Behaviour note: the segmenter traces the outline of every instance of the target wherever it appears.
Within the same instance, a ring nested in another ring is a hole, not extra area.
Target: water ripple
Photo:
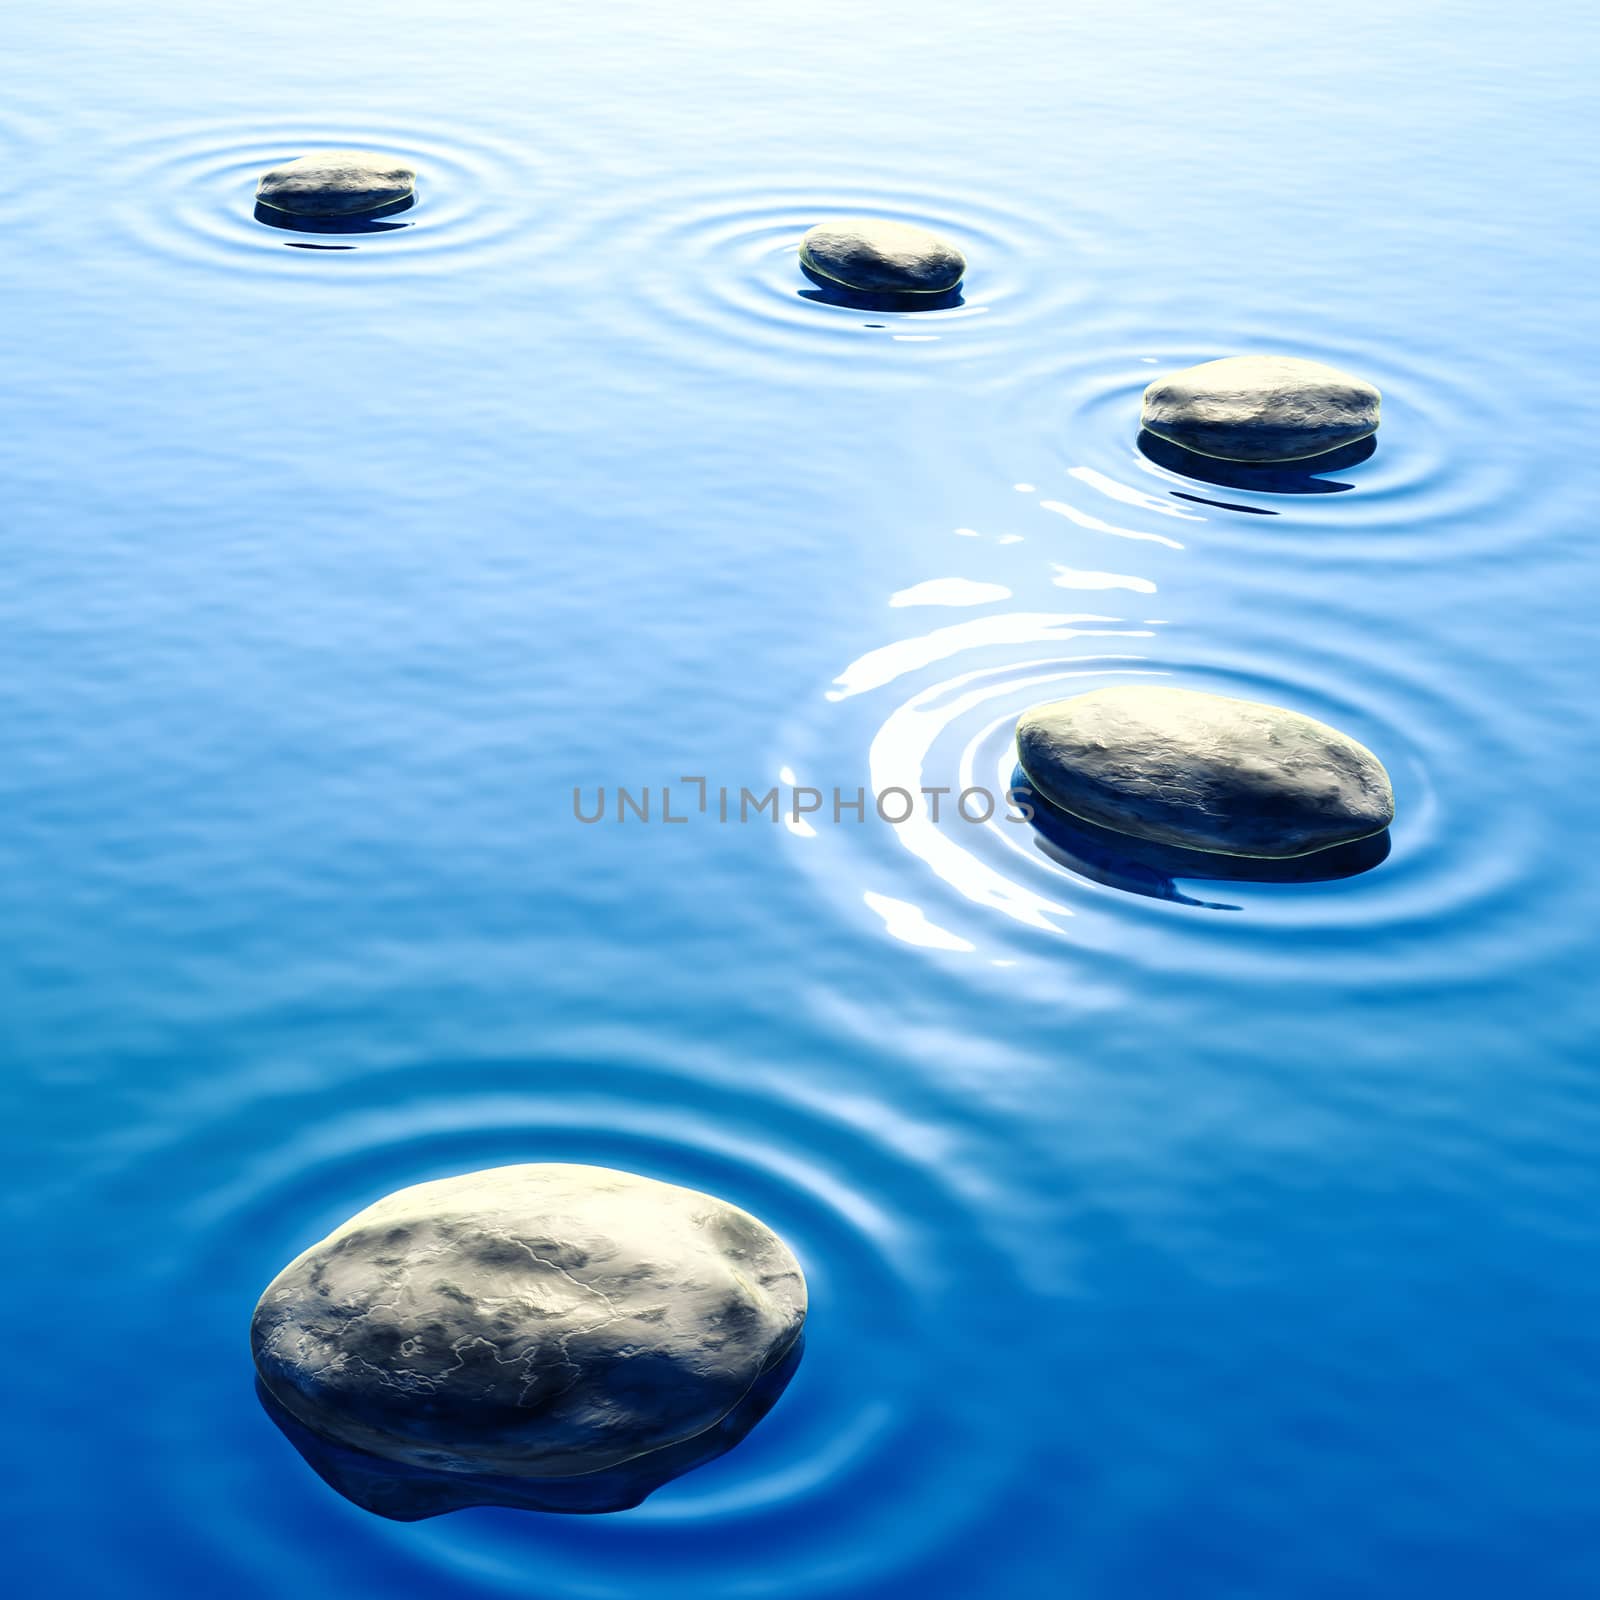
[[[753,185],[742,179],[709,189],[666,181],[639,216],[619,225],[629,257],[647,266],[635,287],[647,337],[669,341],[690,364],[709,362],[748,370],[753,359],[775,380],[809,368],[839,372],[840,361],[863,361],[876,380],[914,380],[930,363],[1009,357],[1038,339],[1048,317],[1090,318],[1098,284],[1089,266],[1100,249],[1096,218],[1081,215],[1068,226],[1052,215],[1031,215],[959,184],[930,190],[851,177]],[[826,216],[879,215],[927,226],[949,237],[968,257],[968,274],[957,305],[916,311],[865,309],[835,302],[801,273],[797,250],[804,231]]]
[[[174,1218],[169,1248],[146,1252],[144,1304],[191,1307],[191,1325],[143,1330],[163,1343],[170,1381],[161,1416],[215,1418],[229,1472],[160,1418],[147,1418],[146,1462],[190,1527],[208,1529],[216,1560],[249,1566],[271,1534],[257,1508],[292,1503],[295,1517],[335,1516],[359,1552],[396,1540],[458,1582],[476,1580],[487,1592],[522,1593],[533,1570],[545,1595],[657,1593],[742,1594],[778,1566],[796,1592],[822,1592],[834,1572],[888,1576],[935,1561],[961,1561],[963,1541],[1033,1469],[1021,1431],[999,1449],[986,1424],[987,1406],[1005,1403],[1001,1375],[976,1390],[949,1377],[982,1369],[985,1320],[955,1310],[985,1295],[1002,1305],[1019,1265],[994,1241],[1007,1209],[984,1173],[998,1158],[982,1149],[981,1116],[911,1118],[864,1096],[826,1095],[697,1064],[692,1075],[598,1060],[533,1063],[427,1062],[351,1076],[327,1088],[279,1087],[272,1072],[244,1073],[159,1115],[106,1179],[108,1215],[178,1165],[192,1176],[191,1202]],[[664,1488],[638,1509],[609,1518],[557,1518],[481,1509],[404,1529],[356,1514],[307,1472],[254,1409],[242,1319],[261,1285],[301,1248],[380,1193],[433,1177],[525,1159],[612,1164],[723,1195],[770,1223],[797,1251],[811,1287],[806,1360],[775,1412],[731,1455]],[[728,1552],[714,1574],[670,1559],[679,1541],[709,1536]],[[1030,1336],[1016,1332],[1009,1358],[1020,1361]],[[233,1363],[218,1359],[218,1339],[238,1353]],[[275,1572],[297,1552],[276,1548]]]
[[[1119,502],[1148,514],[1135,538],[1173,538],[1173,516],[1203,524],[1206,549],[1257,549],[1264,514],[1276,518],[1270,536],[1349,559],[1433,562],[1504,553],[1545,525],[1538,509],[1548,487],[1502,444],[1515,428],[1500,399],[1516,387],[1485,352],[1469,370],[1447,369],[1427,351],[1375,341],[1369,349],[1313,331],[1272,329],[1266,316],[1200,343],[1165,329],[1165,316],[1135,328],[1124,310],[1114,326],[1097,326],[1093,349],[1073,348],[1011,385],[1000,401],[1004,424],[990,436],[1006,450],[991,457],[997,480],[1029,482],[1046,506],[1092,526]],[[1383,390],[1383,423],[1369,456],[1356,451],[1298,465],[1292,474],[1190,458],[1188,464],[1141,451],[1138,421],[1142,391],[1154,375],[1226,354],[1278,348],[1360,372]]]
[[[8,83],[4,103],[0,105],[0,226],[14,228],[37,217],[54,198],[54,188],[39,164],[51,147],[50,124],[46,109],[26,104],[16,83]]]
[[[278,274],[306,264],[295,257],[341,258],[343,271],[440,271],[475,266],[510,248],[557,252],[582,213],[567,201],[575,180],[569,155],[543,138],[527,143],[455,124],[448,131],[367,117],[330,123],[287,119],[235,128],[199,125],[171,129],[127,149],[127,168],[117,176],[118,217],[144,247],[185,262]],[[312,149],[327,147],[377,148],[411,161],[417,168],[416,204],[366,232],[328,234],[268,225],[255,217],[255,186],[262,171]]]
[[[1006,962],[1040,954],[1041,937],[1133,974],[1157,970],[1229,972],[1245,953],[1264,973],[1387,980],[1436,977],[1539,959],[1549,902],[1526,885],[1557,882],[1551,843],[1509,826],[1510,808],[1471,808],[1460,797],[1487,744],[1499,744],[1498,764],[1510,774],[1525,762],[1515,729],[1481,729],[1459,691],[1467,674],[1403,648],[1358,661],[1340,652],[1340,635],[1361,636],[1362,620],[1326,606],[1320,647],[1260,624],[1249,641],[1190,638],[1181,654],[1157,622],[1000,612],[879,646],[844,667],[815,710],[786,730],[786,756],[801,783],[853,788],[858,774],[830,770],[828,753],[860,740],[872,792],[981,789],[1002,797],[1015,781],[1015,718],[1030,705],[1107,684],[1157,677],[1186,687],[1284,704],[1345,729],[1380,754],[1396,783],[1397,813],[1389,859],[1357,877],[1322,883],[1221,882],[1198,877],[1195,891],[1149,899],[1077,870],[1048,839],[1000,806],[987,821],[965,821],[947,797],[937,818],[926,798],[902,824],[822,828],[796,849],[831,899],[899,908],[890,935],[939,951],[942,959]],[[820,704],[847,720],[830,724]]]

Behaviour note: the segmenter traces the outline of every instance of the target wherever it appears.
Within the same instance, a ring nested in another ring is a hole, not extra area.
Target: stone
[[[1030,783],[1047,802],[1076,818],[1138,839],[1219,855],[1281,859],[1301,856],[1383,832],[1393,819],[1393,795],[1387,772],[1372,752],[1332,727],[1285,708],[1177,688],[1130,686],[1100,689],[1029,709],[1017,723],[1018,760]]]
[[[1144,391],[1141,424],[1150,433],[1197,454],[1241,462],[1283,462],[1318,456],[1368,438],[1379,428],[1381,395],[1373,385],[1324,363],[1284,356],[1240,356],[1205,362],[1156,379]]]
[[[712,1196],[628,1173],[577,1164],[507,1166],[405,1188],[364,1209],[289,1264],[266,1289],[253,1313],[252,1346],[263,1402],[312,1466],[349,1497],[388,1516],[411,1520],[468,1504],[593,1511],[633,1506],[660,1483],[731,1448],[774,1402],[798,1360],[807,1293],[800,1267],[784,1243],[757,1219]]]
[[[862,293],[893,294],[940,294],[952,290],[961,282],[967,264],[959,249],[923,227],[888,219],[844,218],[817,224],[806,233],[799,248],[803,264],[820,277]]]
[[[414,194],[415,170],[392,156],[365,151],[340,149],[313,152],[266,172],[258,182],[257,203],[295,215],[328,218],[364,216],[397,205]]]

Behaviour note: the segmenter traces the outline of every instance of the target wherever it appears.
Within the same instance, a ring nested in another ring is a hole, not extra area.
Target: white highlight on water
[[[1109,572],[1078,569],[1052,562],[1056,575],[1052,581],[1058,587],[1080,590],[1101,590],[1124,589],[1146,594],[1155,593],[1157,587],[1153,582],[1140,577]]]
[[[897,592],[889,598],[889,606],[896,608],[922,606],[968,607],[1011,598],[1012,591],[1003,585],[953,577],[927,580]]]
[[[976,948],[973,943],[932,923],[921,909],[913,904],[871,891],[863,893],[864,903],[882,918],[890,935],[908,944],[920,947],[970,953]]]

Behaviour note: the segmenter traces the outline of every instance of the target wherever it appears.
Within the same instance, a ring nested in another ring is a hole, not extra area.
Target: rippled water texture
[[[1593,1086],[1593,606],[1596,406],[1585,360],[1598,241],[1585,117],[1600,49],[1586,9],[1207,7],[651,7],[92,7],[70,3],[13,15],[0,151],[3,544],[0,572],[0,1046],[6,1054],[10,1568],[18,1593],[66,1596],[884,1600],[1591,1596],[1598,1591],[1600,1129]],[[608,1163],[727,1196],[784,1234],[812,1291],[805,1360],[770,1416],[736,1450],[614,1517],[469,1511],[407,1526],[365,1515],[318,1481],[256,1405],[246,1339],[253,1299],[287,1259],[385,1191],[490,1164]],[[1141,681],[1272,700],[1346,729],[1388,765],[1398,817],[1371,856],[1279,882],[1003,820],[716,819],[717,789],[1009,786],[1016,715],[1040,699]],[[1139,392],[1156,372],[1253,349],[1333,361],[1383,388],[1377,448],[1272,474],[1186,461],[1137,435]],[[914,311],[819,292],[794,255],[811,221],[851,213],[895,216],[946,232],[971,263],[958,299]],[[326,145],[368,146],[417,165],[417,204],[367,232],[294,231],[255,220],[259,171]],[[572,794],[652,789],[652,822],[579,824]]]

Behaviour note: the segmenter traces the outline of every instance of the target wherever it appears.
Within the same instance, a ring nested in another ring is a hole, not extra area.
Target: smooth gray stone
[[[633,1503],[666,1479],[731,1446],[777,1396],[766,1382],[796,1349],[807,1307],[803,1275],[785,1244],[755,1218],[712,1196],[610,1169],[560,1164],[500,1168],[405,1188],[359,1213],[284,1269],[264,1293],[253,1314],[252,1345],[258,1377],[270,1401],[337,1466],[328,1479],[387,1478],[387,1496],[362,1490],[388,1516],[424,1516],[468,1503],[592,1510]]]
[[[946,292],[958,286],[967,267],[961,252],[939,236],[919,226],[886,219],[844,218],[817,224],[806,233],[800,247],[801,260],[814,273],[853,290],[869,293],[933,294]]]
[[[1109,687],[1035,707],[1018,720],[1018,759],[1028,779],[1049,803],[1078,818],[1137,838],[1216,854],[1270,858],[1296,857],[1379,833],[1393,821],[1393,794],[1387,773],[1372,752],[1339,731],[1299,713],[1264,704],[1169,687]]]
[[[310,153],[265,173],[259,181],[256,202],[292,214],[320,217],[342,217],[366,215],[398,203],[413,194],[416,171],[392,156],[357,150],[327,150]]]
[[[1381,396],[1373,385],[1323,363],[1282,356],[1242,356],[1206,362],[1157,378],[1144,392],[1141,424],[1149,432],[1198,454],[1244,462],[1283,462],[1321,455],[1373,435],[1379,427]]]

